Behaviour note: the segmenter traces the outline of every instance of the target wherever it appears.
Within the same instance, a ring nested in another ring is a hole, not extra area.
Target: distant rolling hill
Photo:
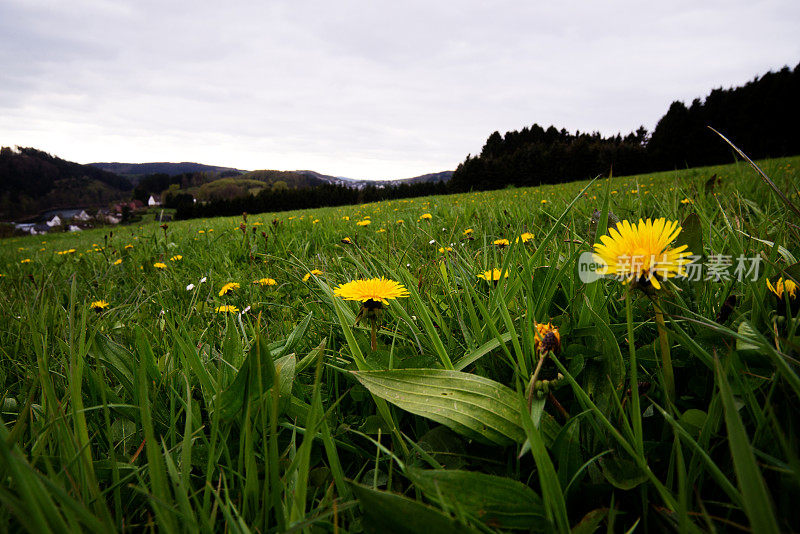
[[[434,183],[448,180],[453,173],[450,171],[428,174],[408,179],[388,180],[357,180],[348,178],[331,176],[308,170],[294,171],[256,170],[247,172],[237,176],[211,177],[199,187],[183,189],[200,200],[230,199],[247,195],[254,195],[265,189],[287,189],[312,188],[327,184],[332,184],[355,189],[362,189],[368,186],[372,186],[380,188],[399,185],[405,183],[409,184],[420,183]]]
[[[136,163],[102,162],[88,164],[94,167],[128,178],[135,182],[140,178],[147,175],[158,174],[164,174],[172,176],[189,173],[198,173],[198,172],[219,174],[224,177],[235,176],[247,172],[234,168],[208,165],[192,162],[182,162],[178,163],[164,162]]]
[[[3,146],[0,150],[0,220],[21,220],[34,217],[39,213],[53,209],[103,207],[114,201],[130,198],[133,185],[128,179],[98,168],[64,160],[34,148],[18,147],[14,149]]]
[[[410,178],[393,178],[377,180],[366,180],[332,176],[309,170],[284,171],[270,170],[247,171],[233,168],[208,165],[192,162],[171,163],[167,162],[135,163],[100,163],[90,163],[90,165],[128,178],[136,185],[143,176],[155,174],[165,174],[171,176],[190,173],[210,173],[207,183],[218,179],[229,178],[248,180],[255,180],[271,185],[278,181],[286,183],[289,188],[312,187],[326,183],[358,188],[362,188],[371,185],[378,187],[383,187],[405,183],[422,183],[448,181],[454,172],[448,171],[432,173]]]

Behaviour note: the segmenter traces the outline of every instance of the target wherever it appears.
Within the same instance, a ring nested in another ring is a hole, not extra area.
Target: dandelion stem
[[[670,402],[674,404],[676,397],[676,392],[673,368],[671,359],[670,346],[666,330],[659,297],[655,297],[653,302],[655,313],[655,318],[659,334],[659,340],[662,363],[662,368],[666,389],[667,397]]]
[[[636,449],[637,453],[643,457],[643,441],[640,402],[638,388],[638,373],[636,357],[636,352],[633,334],[633,323],[631,299],[630,295],[632,288],[628,284],[625,293],[627,332],[629,351],[630,379],[631,403],[632,412],[631,417]]]
[[[534,391],[535,383],[542,367],[545,359],[549,354],[549,353],[541,354],[536,367],[530,380],[526,396],[527,400],[527,404],[528,412],[530,412],[532,405],[532,399]]]

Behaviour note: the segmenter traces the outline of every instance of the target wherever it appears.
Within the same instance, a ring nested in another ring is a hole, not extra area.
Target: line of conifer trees
[[[587,179],[613,170],[614,175],[627,175],[733,162],[732,150],[708,125],[721,132],[753,159],[800,154],[800,63],[792,70],[786,67],[777,72],[770,72],[740,87],[728,89],[715,89],[703,100],[695,99],[689,107],[679,101],[673,102],[666,114],[660,119],[650,136],[644,126],[625,136],[602,137],[599,133],[571,133],[551,127],[545,129],[536,124],[501,136],[498,131],[490,135],[478,156],[469,156],[456,170],[449,184],[451,192],[501,188],[510,185],[525,186]]]
[[[419,183],[380,188],[372,186],[358,189],[338,185],[328,184],[318,186],[292,189],[265,189],[255,195],[250,195],[226,200],[222,199],[203,203],[199,202],[195,203],[191,195],[185,194],[170,195],[167,206],[176,208],[176,219],[238,215],[244,212],[253,213],[274,212],[344,205],[349,205],[412,197],[446,194],[450,191],[445,181],[437,183]]]

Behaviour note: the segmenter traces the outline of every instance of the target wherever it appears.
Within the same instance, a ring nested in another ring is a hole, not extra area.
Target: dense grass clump
[[[319,210],[158,224],[4,240],[0,249],[0,522],[8,530],[342,532],[649,531],[792,531],[800,529],[795,509],[800,495],[798,295],[788,289],[800,279],[799,157],[759,162],[783,197],[744,164],[552,186],[414,199]],[[658,288],[627,286],[613,279],[582,283],[578,260],[617,221],[662,218],[683,223],[674,246],[685,244],[706,267],[695,282],[671,277]],[[333,293],[348,281],[383,277],[397,282],[384,302],[358,288]],[[742,259],[759,257],[757,273]]]

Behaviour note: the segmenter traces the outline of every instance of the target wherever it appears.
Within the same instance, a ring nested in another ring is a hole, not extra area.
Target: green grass
[[[795,507],[800,495],[798,317],[766,289],[767,277],[800,277],[800,219],[745,162],[731,165],[566,184],[243,217],[125,226],[77,233],[6,239],[0,248],[0,523],[7,531],[323,532],[666,531],[799,531]],[[660,217],[687,222],[680,238],[701,255],[761,256],[759,280],[670,282],[660,294],[666,337],[660,338],[652,300],[639,290],[629,293],[614,279],[583,284],[575,262],[604,232],[610,213],[621,219]],[[371,350],[369,322],[355,323],[357,306],[332,295],[338,283],[382,275],[405,284],[411,297],[392,301],[380,320],[377,351]],[[525,398],[536,365],[535,324],[550,321],[560,329],[561,351],[543,366],[541,379],[564,375],[545,393]],[[800,204],[800,157],[757,162],[793,203]],[[494,267],[510,273],[495,286],[476,276]],[[665,348],[674,367],[674,398],[665,381]],[[243,314],[215,313],[222,304],[236,306]],[[228,281],[241,286],[225,296],[217,294]],[[727,319],[719,316],[732,295],[736,301]],[[88,308],[98,299],[110,303],[101,313]],[[526,244],[514,241],[524,231],[536,236]],[[253,285],[263,277],[276,279],[276,286]],[[492,243],[505,237],[512,244],[503,250]],[[714,173],[722,180],[713,187],[706,183]],[[323,274],[303,279],[314,268]]]

